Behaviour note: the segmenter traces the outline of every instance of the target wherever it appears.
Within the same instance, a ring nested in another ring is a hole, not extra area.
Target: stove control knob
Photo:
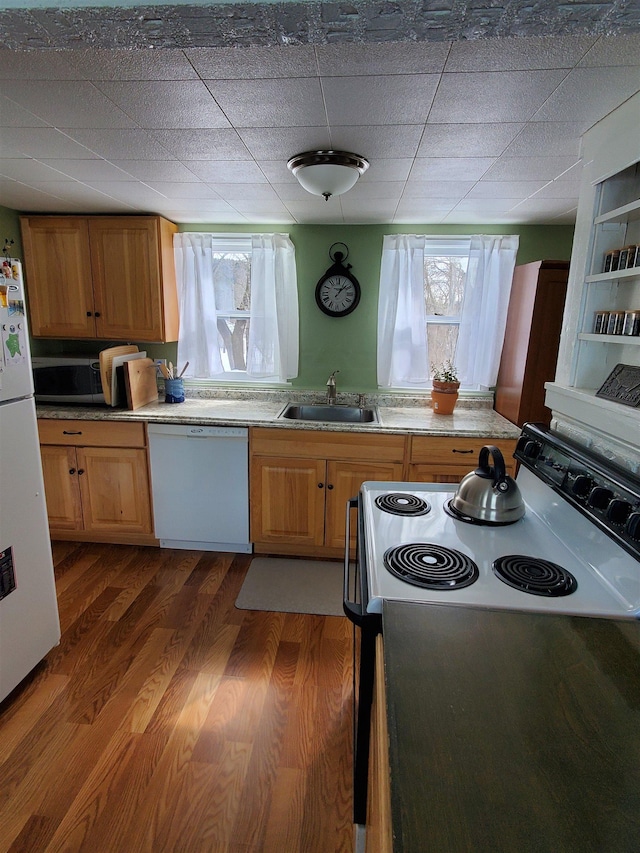
[[[570,489],[575,496],[584,498],[588,496],[593,486],[593,482],[590,477],[583,475],[577,475]]]
[[[629,515],[625,528],[625,533],[632,539],[637,541],[640,540],[640,512],[635,511]]]
[[[601,486],[596,486],[590,492],[588,500],[588,505],[598,509],[605,509],[613,497],[613,493],[611,490]]]
[[[539,454],[541,449],[541,445],[539,442],[532,440],[528,440],[525,444],[522,451],[524,456],[529,459],[536,459]]]
[[[614,524],[619,525],[625,524],[631,512],[632,508],[630,503],[621,499],[613,499],[609,504],[606,511],[607,519]]]

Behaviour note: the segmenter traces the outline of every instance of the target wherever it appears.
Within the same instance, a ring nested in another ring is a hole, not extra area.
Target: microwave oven
[[[68,356],[60,355],[58,356],[34,357],[32,362],[35,396],[36,402],[84,405],[97,405],[105,403],[100,373],[99,357]]]

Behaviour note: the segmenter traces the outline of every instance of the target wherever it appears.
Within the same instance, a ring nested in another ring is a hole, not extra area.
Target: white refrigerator
[[[5,256],[0,263],[0,414],[0,702],[6,697],[60,640],[60,629],[44,491],[25,310],[21,263]]]

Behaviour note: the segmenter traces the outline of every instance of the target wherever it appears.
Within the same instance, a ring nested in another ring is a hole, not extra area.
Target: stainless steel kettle
[[[501,452],[496,446],[486,445],[480,449],[478,467],[463,478],[451,502],[453,510],[480,523],[491,524],[508,524],[521,519],[526,512],[519,488],[515,480],[506,474],[504,459]],[[488,464],[490,455],[493,460],[493,465]]]

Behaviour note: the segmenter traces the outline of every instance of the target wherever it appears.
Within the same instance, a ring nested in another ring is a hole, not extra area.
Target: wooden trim
[[[403,462],[407,437],[403,435],[389,435],[373,432],[361,433],[318,431],[301,431],[293,435],[291,430],[255,427],[250,430],[251,454],[352,461]]]
[[[266,542],[254,542],[253,547],[256,554],[266,554],[295,556],[332,559],[340,560],[344,559],[344,548],[339,548],[323,546],[308,546],[295,544]]]
[[[158,217],[159,243],[161,279],[162,316],[164,327],[163,342],[172,342],[178,340],[179,324],[179,313],[173,242],[173,236],[178,230],[178,226],[162,217]]]
[[[159,547],[159,540],[152,534],[138,534],[91,532],[85,531],[62,531],[51,529],[50,534],[52,540],[69,541],[90,542],[112,544],[135,545],[154,546]]]

